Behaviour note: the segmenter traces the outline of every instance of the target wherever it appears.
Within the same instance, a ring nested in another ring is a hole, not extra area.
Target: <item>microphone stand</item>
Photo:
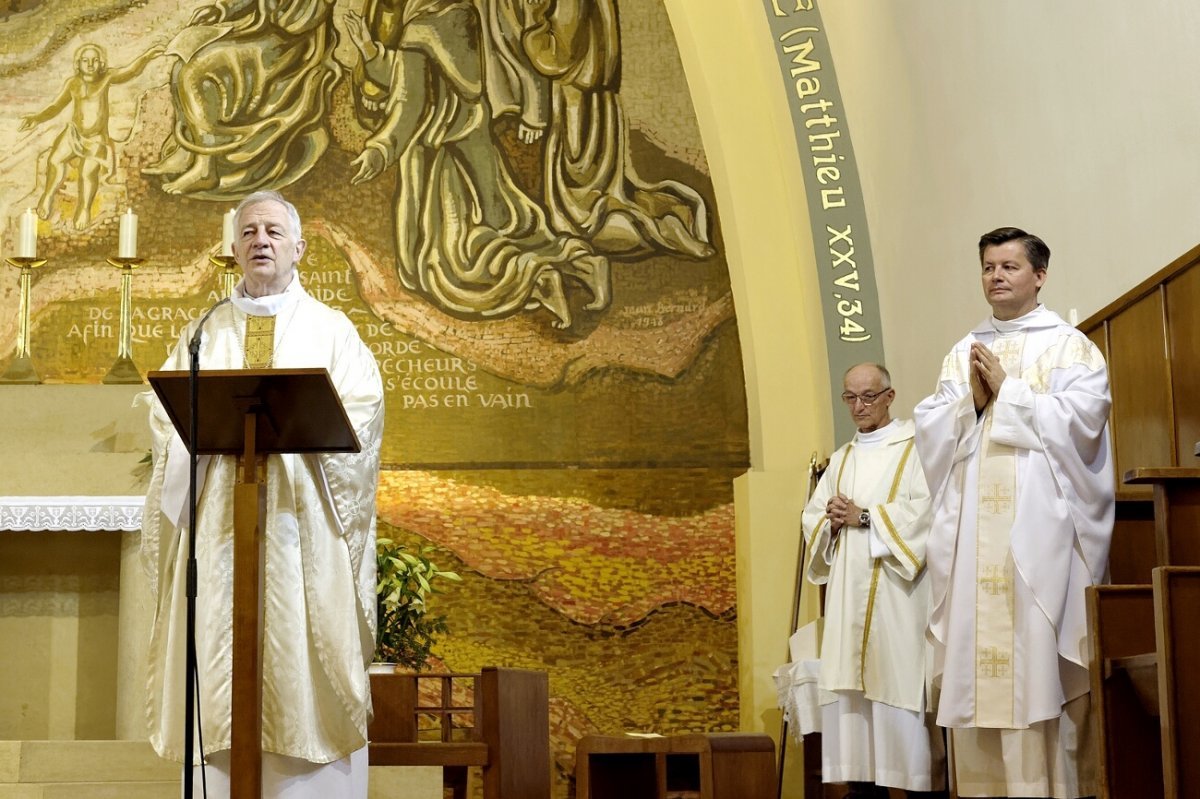
[[[226,298],[211,307],[201,319],[189,343],[189,484],[188,556],[186,568],[186,600],[185,709],[183,799],[192,799],[194,791],[193,777],[196,698],[198,691],[198,672],[196,646],[196,607],[198,576],[196,544],[198,454],[198,406],[201,333],[205,323],[214,311],[230,300]]]

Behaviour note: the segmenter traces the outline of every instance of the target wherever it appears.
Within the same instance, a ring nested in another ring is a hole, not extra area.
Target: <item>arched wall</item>
[[[809,460],[814,453],[822,460],[829,452],[832,433],[828,380],[813,251],[801,174],[770,39],[761,9],[749,3],[736,7],[718,0],[668,0],[667,5],[692,94],[721,212],[741,339],[750,432],[751,468],[735,485],[738,579],[740,696],[742,728],[775,732],[779,725],[771,673],[785,658],[799,537],[798,516],[804,504]]]

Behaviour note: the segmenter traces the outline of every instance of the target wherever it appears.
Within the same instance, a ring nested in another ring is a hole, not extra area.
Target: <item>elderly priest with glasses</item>
[[[888,797],[888,786],[906,790],[910,797],[944,789],[944,748],[941,735],[927,712],[925,635],[929,595],[924,566],[931,500],[914,445],[914,423],[890,418],[889,408],[895,396],[886,368],[866,362],[845,372],[843,399],[858,430],[853,439],[834,453],[802,516],[810,559],[806,575],[812,583],[828,585],[818,684],[821,698],[822,772],[824,782],[849,782],[850,797]]]

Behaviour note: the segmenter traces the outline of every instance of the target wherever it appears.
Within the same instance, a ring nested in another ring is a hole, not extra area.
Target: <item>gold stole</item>
[[[263,316],[247,315],[244,345],[245,368],[269,368],[272,364],[274,348],[275,316]]]
[[[265,316],[247,315],[245,336],[243,345],[245,368],[254,369],[271,368],[274,350],[275,316]],[[256,459],[257,480],[265,485],[267,474],[266,456],[260,453]],[[237,460],[239,470],[243,462],[243,456],[239,454]]]
[[[975,722],[978,727],[1012,728],[1014,715],[1014,566],[1011,550],[1011,530],[1015,516],[1016,474],[1015,448],[990,440],[995,402],[993,398],[985,413],[977,504],[976,563],[976,687]],[[1020,333],[998,335],[991,348],[1007,374],[1015,377],[1021,375],[1021,357],[1026,334]]]
[[[877,592],[882,566],[882,558],[873,558],[872,574],[864,620],[863,634],[860,652],[859,674],[861,690],[866,691],[865,677],[867,652]],[[907,461],[914,447],[915,439],[909,439],[904,448],[896,468],[885,504],[890,504],[896,500]],[[880,519],[872,522],[885,525],[891,535],[915,563],[915,558],[896,533],[893,525],[882,505],[879,509]],[[841,493],[842,476],[853,452],[854,443],[851,443],[839,468],[835,484],[835,493]],[[845,536],[840,534],[834,545],[836,551]],[[865,530],[864,535],[871,535],[870,530]],[[821,525],[827,520],[823,519]]]

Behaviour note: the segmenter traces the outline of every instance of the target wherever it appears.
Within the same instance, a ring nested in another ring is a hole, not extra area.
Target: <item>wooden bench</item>
[[[1095,586],[1088,588],[1088,606],[1091,641],[1091,677],[1099,731],[1102,795],[1115,799],[1161,796],[1170,799],[1200,796],[1200,640],[1193,627],[1200,614],[1200,567],[1155,567],[1152,585],[1122,586]]]
[[[1101,795],[1113,799],[1138,799],[1163,795],[1162,755],[1158,718],[1149,712],[1133,681],[1148,654],[1155,657],[1154,604],[1151,585],[1130,586],[1090,586],[1087,591],[1091,654],[1090,677],[1098,727]]]
[[[455,799],[466,798],[468,769],[480,768],[484,799],[549,799],[551,782],[549,728],[548,679],[546,672],[486,667],[479,674],[371,674],[374,719],[368,727],[370,765],[393,766],[440,766],[443,770],[443,787],[451,789]]]
[[[1153,580],[1158,669],[1158,703],[1160,719],[1164,796],[1168,799],[1200,796],[1200,639],[1194,626],[1200,616],[1200,567],[1163,567],[1154,570]]]
[[[1194,675],[1200,674],[1200,644],[1189,628],[1200,613],[1200,470],[1191,467],[1133,468],[1123,476],[1127,484],[1151,488],[1154,514],[1132,526],[1115,525],[1111,573],[1133,572],[1142,584],[1099,586],[1088,588],[1088,618],[1091,643],[1091,678],[1101,744],[1100,759],[1103,794],[1113,799],[1148,796],[1179,797],[1200,796],[1200,684]],[[1130,555],[1138,557],[1137,569],[1128,569]]]
[[[579,741],[576,752],[576,799],[660,799],[686,792],[703,799],[776,799],[775,747],[770,736],[753,733],[710,733],[651,737],[588,735]]]

